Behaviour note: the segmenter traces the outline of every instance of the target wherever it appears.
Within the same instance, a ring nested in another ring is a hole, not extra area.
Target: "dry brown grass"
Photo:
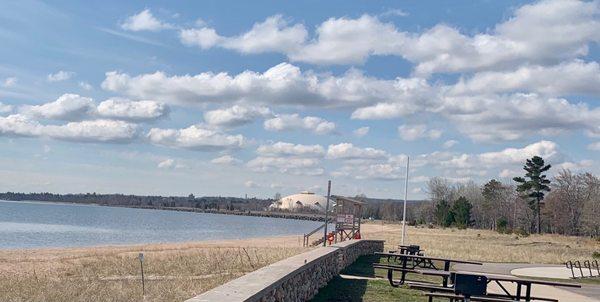
[[[8,251],[0,251],[0,301],[182,301],[263,266],[305,251],[306,249],[299,247],[295,237],[250,240],[176,244],[118,247]],[[145,254],[144,272],[146,279],[146,297],[142,299],[142,293],[138,255],[142,250]]]
[[[427,255],[469,260],[496,262],[515,262],[561,264],[568,260],[591,259],[593,251],[600,251],[600,242],[593,239],[581,237],[554,235],[532,235],[524,237],[513,234],[500,234],[494,231],[469,229],[461,230],[453,228],[437,229],[407,227],[407,244],[416,244],[421,246],[425,251]],[[363,233],[365,238],[386,240],[386,249],[395,249],[400,242],[401,234],[401,226],[397,224],[387,224],[380,222],[363,224]]]
[[[0,251],[0,301],[182,301],[256,269],[307,250],[301,247],[301,235],[284,237],[187,243],[160,244],[137,246],[115,246],[91,248],[49,249],[10,251]],[[559,263],[566,260],[590,258],[593,251],[600,251],[600,243],[592,239],[550,235],[521,237],[480,230],[432,229],[408,227],[408,243],[422,245],[428,255],[472,260],[502,262]],[[386,239],[386,249],[394,249],[400,241],[401,228],[399,224],[365,223],[362,231],[364,239]],[[143,251],[145,255],[146,297],[142,299],[138,253]]]

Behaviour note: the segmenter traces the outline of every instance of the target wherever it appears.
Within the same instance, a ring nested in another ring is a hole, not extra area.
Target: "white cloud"
[[[596,62],[584,62],[580,60],[575,60],[551,66],[530,65],[522,66],[515,70],[503,71],[488,71],[476,73],[471,77],[466,79],[462,79],[456,84],[451,87],[449,92],[456,95],[465,94],[484,94],[514,92],[534,92],[545,95],[557,96],[568,95],[579,95],[583,94],[594,95],[600,95],[600,65]]]
[[[0,117],[0,134],[7,136],[23,136],[46,137],[62,140],[81,142],[95,142],[124,143],[129,142],[135,139],[137,135],[137,127],[135,125],[120,121],[100,120],[72,122],[62,125],[43,125],[38,122],[20,114],[17,114],[6,117]]]
[[[418,124],[416,125],[403,125],[398,127],[398,131],[400,136],[403,140],[411,141],[416,140],[422,138],[428,138],[433,140],[441,137],[443,131],[436,129],[427,129],[427,126],[424,124]]]
[[[586,130],[592,134],[600,132],[597,126],[598,109],[589,109],[585,104],[573,104],[564,99],[546,97],[538,94],[478,95],[444,95],[435,87],[430,87],[424,79],[411,79],[381,80],[366,77],[354,70],[341,77],[319,75],[309,72],[303,73],[295,66],[283,62],[262,74],[245,72],[233,77],[226,74],[204,73],[196,76],[168,77],[161,73],[131,77],[125,74],[108,73],[103,85],[105,89],[126,94],[136,98],[156,97],[160,101],[184,104],[221,103],[235,101],[245,101],[258,104],[265,103],[273,105],[296,104],[327,107],[348,106],[352,107],[370,104],[375,104],[359,108],[353,112],[352,119],[381,119],[428,112],[441,115],[457,126],[458,130],[477,141],[514,140],[531,134],[551,135],[568,130]],[[275,129],[285,125],[281,118],[270,121]],[[293,119],[297,125],[302,123],[299,116]]]
[[[345,17],[329,19],[318,25],[314,37],[309,37],[303,25],[299,24],[291,26],[280,16],[272,16],[262,23],[255,24],[251,30],[242,35],[234,37],[220,37],[213,28],[202,28],[205,33],[197,34],[195,30],[182,31],[181,38],[184,43],[199,45],[204,48],[218,46],[248,53],[275,51],[285,54],[291,61],[301,61],[316,64],[359,64],[365,62],[369,56],[393,55],[402,57],[416,64],[415,73],[424,75],[440,72],[458,72],[520,65],[525,62],[536,63],[553,62],[583,56],[588,53],[589,44],[600,41],[600,4],[596,1],[545,0],[518,7],[507,20],[497,24],[493,29],[472,35],[465,35],[455,28],[441,23],[423,32],[402,32],[392,23],[383,22],[376,16],[364,15],[354,19]]]
[[[445,142],[444,142],[442,146],[444,149],[448,149],[453,147],[459,143],[457,140],[449,140]]]
[[[238,36],[230,37],[220,36],[214,29],[205,27],[197,29],[184,29],[180,31],[180,38],[183,44],[193,46],[198,46],[205,49],[217,46],[228,49],[236,50],[242,53],[284,52],[294,51],[305,41],[308,34],[303,25],[299,24],[288,26],[288,22],[280,15],[276,15],[267,18],[264,22],[254,24],[252,28],[247,32]]]
[[[405,57],[414,62],[418,62],[417,71],[421,73],[441,72],[448,71],[452,72],[495,67],[516,64],[523,62],[545,62],[580,56],[586,54],[588,50],[588,43],[600,41],[600,24],[597,19],[600,11],[599,2],[586,2],[562,0],[548,0],[522,6],[515,10],[513,16],[503,23],[497,24],[493,32],[471,36],[465,36],[454,29],[444,25],[439,25],[421,35],[413,40],[406,49]]]
[[[18,114],[14,114],[6,117],[0,117],[0,133],[4,136],[37,136],[41,135],[42,131],[42,126],[36,121],[32,120],[24,115]]]
[[[551,141],[546,141],[542,140],[519,148],[505,148],[499,151],[478,153],[464,153],[444,152],[436,151],[431,153],[419,155],[411,158],[411,168],[424,169],[438,175],[443,175],[449,178],[456,178],[457,175],[461,180],[476,180],[477,178],[484,177],[492,173],[496,173],[503,178],[520,174],[520,169],[526,160],[534,156],[540,156],[544,158],[547,163],[555,164],[562,162],[565,156],[560,150],[558,145]],[[395,164],[399,167],[399,161]]]
[[[282,114],[275,117],[264,122],[264,129],[271,131],[279,131],[302,130],[308,130],[316,134],[322,135],[333,132],[336,128],[335,123],[327,121],[318,117],[308,116],[303,118],[296,114]]]
[[[242,161],[230,155],[223,155],[225,156],[218,157],[211,160],[211,163],[215,164],[224,165],[236,165],[242,162]]]
[[[321,175],[324,173],[324,169],[320,167],[320,160],[325,154],[324,148],[319,145],[305,145],[282,142],[278,142],[268,145],[262,145],[257,148],[257,152],[259,156],[249,161],[246,166],[253,171],[260,172],[274,172],[285,173],[295,175],[311,175],[309,176]]]
[[[251,123],[258,118],[266,117],[271,115],[270,109],[266,107],[233,105],[235,106],[227,108],[208,111],[204,113],[204,119],[207,124],[215,126],[230,127],[240,126],[246,124]]]
[[[409,13],[401,9],[390,9],[380,14],[380,16],[384,17],[391,16],[405,17],[409,15]]]
[[[4,104],[1,101],[0,103],[0,112],[1,114],[6,113],[12,112],[13,108],[13,106],[12,105]]]
[[[82,81],[81,80],[78,84],[81,88],[88,91],[93,89],[93,86],[90,84],[86,82]]]
[[[318,64],[359,64],[365,62],[370,55],[386,55],[397,54],[399,49],[407,39],[406,34],[398,31],[393,24],[381,22],[378,18],[368,15],[363,15],[357,19],[352,19],[344,17],[340,18],[331,18],[325,21],[317,27],[316,32],[317,37],[312,41],[297,50],[287,53],[288,57],[294,61],[300,61]]]
[[[595,162],[592,160],[582,160],[578,162],[572,162],[568,161],[561,163],[555,166],[559,169],[564,169],[574,171],[582,171],[589,168],[594,166]]]
[[[332,176],[338,177],[343,176],[361,180],[364,179],[389,180],[394,180],[402,178],[402,168],[392,164],[386,163],[373,163],[369,164],[362,164],[344,165],[336,171],[332,172]]]
[[[170,169],[174,168],[176,164],[175,165],[175,161],[176,160],[168,158],[170,159],[166,159],[158,163],[157,167],[163,169]]]
[[[325,171],[319,167],[320,160],[315,158],[300,158],[294,157],[290,158],[286,157],[271,157],[259,156],[249,161],[246,165],[252,170],[258,172],[267,172],[276,171],[282,173],[286,173],[294,175],[322,175]]]
[[[382,150],[371,148],[364,148],[356,147],[350,143],[341,143],[334,145],[329,145],[327,152],[327,157],[331,159],[380,159],[388,157],[388,153]]]
[[[594,143],[593,143],[589,145],[588,144],[588,149],[591,150],[596,151],[600,151],[600,142],[596,142]]]
[[[354,130],[353,133],[356,137],[363,137],[369,133],[370,128],[368,127],[361,127]]]
[[[165,23],[161,21],[154,17],[149,9],[145,9],[138,13],[128,17],[121,25],[124,30],[135,31],[160,31],[160,30],[173,28],[172,24]]]
[[[270,145],[262,145],[257,148],[257,153],[263,156],[290,156],[313,157],[322,157],[325,155],[325,151],[323,147],[319,145],[309,145],[295,144],[283,142],[277,142]]]
[[[164,104],[149,100],[139,101],[133,101],[125,99],[109,99],[102,102],[97,106],[97,111],[98,115],[107,118],[122,119],[134,121],[141,121],[154,120],[166,116],[169,112],[169,108]]]
[[[253,181],[246,181],[244,184],[245,187],[250,188],[256,188],[260,187],[260,185]]]
[[[207,49],[211,48],[215,46],[222,41],[223,37],[219,36],[214,29],[210,28],[203,27],[198,29],[185,29],[180,31],[179,36],[182,43],[189,46],[197,46],[203,49]]]
[[[75,94],[64,94],[55,101],[41,105],[25,106],[20,109],[25,114],[48,119],[67,120],[79,120],[93,113],[94,109],[94,104],[92,99]]]
[[[229,149],[242,148],[245,138],[241,135],[231,135],[214,129],[210,129],[200,125],[193,125],[184,129],[169,129],[153,128],[148,132],[147,136],[150,142],[157,145],[203,151],[208,151]]]
[[[494,96],[446,97],[443,104],[435,110],[449,119],[464,134],[477,141],[517,140],[529,135],[538,134],[551,136],[571,130],[585,130],[591,135],[600,134],[600,108],[589,109],[585,103],[573,104],[562,98],[547,98],[534,94],[513,94],[515,95]]]
[[[166,159],[161,161],[157,164],[157,168],[162,169],[181,169],[186,167],[184,164],[180,163],[174,159],[168,158]]]
[[[46,79],[50,82],[58,82],[67,80],[71,78],[75,75],[75,73],[70,71],[65,71],[61,70],[53,74],[49,74]]]
[[[57,126],[53,125],[44,126],[43,131],[46,135],[52,138],[70,141],[83,142],[101,142],[126,143],[131,141],[137,137],[137,127],[136,125],[121,121],[105,120],[93,120],[91,121],[71,122],[64,125]]]
[[[117,98],[109,99],[96,106],[91,98],[83,97],[76,94],[64,94],[55,101],[39,105],[25,105],[20,108],[21,113],[38,118],[73,121],[74,120],[81,120],[89,118],[117,119],[141,122],[153,120],[166,116],[169,112],[169,108],[164,104],[153,101],[132,101],[127,99]]]
[[[14,77],[6,77],[2,83],[2,86],[7,88],[12,87],[16,85],[18,81],[18,78]]]
[[[512,178],[521,175],[519,174],[523,174],[519,171],[510,169],[503,169],[498,175],[499,177],[504,178]]]
[[[405,79],[383,80],[366,76],[353,68],[341,76],[335,76],[328,74],[318,74],[312,71],[303,72],[296,66],[286,63],[281,63],[262,73],[248,71],[232,76],[226,73],[216,73],[206,72],[195,75],[169,76],[162,72],[132,76],[114,71],[106,73],[106,77],[102,84],[102,88],[138,99],[151,99],[181,105],[215,103],[219,104],[239,101],[256,104],[316,106],[320,107],[363,106],[386,101],[393,101],[403,108],[402,113],[408,114],[425,107],[433,99],[430,87],[424,79]],[[355,119],[368,117],[352,115]]]
[[[540,156],[547,160],[557,159],[561,155],[558,149],[558,145],[551,141],[539,141],[539,142],[528,145],[522,148],[507,148],[501,151],[495,152],[489,152],[480,154],[478,158],[482,163],[495,165],[517,163],[524,163],[526,159],[528,159],[534,156]]]
[[[365,82],[365,90],[374,89],[380,89],[382,96],[389,94],[387,98],[370,98],[373,104],[369,104],[369,106],[356,109],[352,114],[352,119],[387,119],[414,114],[427,108],[435,106],[439,99],[436,90],[428,84],[426,80],[417,78],[411,78],[405,79],[401,78],[397,78],[393,83],[387,83],[376,81]],[[384,102],[375,102],[382,100]]]

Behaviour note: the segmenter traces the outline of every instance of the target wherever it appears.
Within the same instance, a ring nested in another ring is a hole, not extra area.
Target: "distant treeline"
[[[8,192],[4,193],[0,193],[0,200],[19,201],[42,201],[87,204],[95,204],[112,206],[152,207],[157,208],[180,207],[222,210],[258,211],[263,210],[273,202],[273,199],[267,199],[227,197],[196,197],[191,194],[187,197],[175,196],[163,197],[165,196],[147,196],[116,194],[98,194],[94,193],[76,194],[31,193],[23,193]]]

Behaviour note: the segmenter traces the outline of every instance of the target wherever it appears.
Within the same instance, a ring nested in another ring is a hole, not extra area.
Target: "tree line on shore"
[[[195,197],[192,193],[188,196],[148,196],[117,194],[98,194],[94,193],[74,194],[34,193],[23,193],[7,192],[5,193],[0,193],[0,200],[21,201],[39,201],[60,202],[84,204],[96,204],[110,206],[144,207],[147,208],[196,208],[210,210],[224,210],[255,211],[262,210],[270,205],[274,199],[244,198],[215,196]]]
[[[515,177],[512,182],[506,183],[493,179],[482,185],[473,182],[453,183],[444,178],[436,177],[430,179],[427,184],[428,200],[418,203],[409,203],[407,211],[407,222],[413,224],[427,224],[445,227],[455,226],[462,228],[468,227],[495,230],[500,232],[535,233],[551,233],[569,235],[600,237],[600,178],[588,172],[575,173],[567,169],[561,169],[551,180],[544,175],[552,167],[545,164],[542,158],[535,156],[524,164],[524,177]],[[387,220],[402,220],[402,204],[395,202],[367,204],[363,216]]]

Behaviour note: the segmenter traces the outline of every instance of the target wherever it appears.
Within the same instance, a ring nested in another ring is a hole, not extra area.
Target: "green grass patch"
[[[395,288],[389,285],[388,280],[352,280],[346,279],[336,276],[326,287],[320,290],[316,297],[312,300],[313,302],[334,301],[355,301],[378,302],[391,302],[404,301],[408,302],[427,301],[426,297],[422,296],[421,292],[404,288]]]
[[[391,286],[387,279],[387,270],[373,269],[373,264],[378,262],[387,263],[387,259],[377,256],[372,255],[368,256],[363,256],[341,272],[342,275],[347,275],[374,278],[384,278],[376,280],[365,280],[347,279],[337,276],[329,282],[327,286],[321,289],[317,295],[313,298],[312,302],[333,301],[345,301],[390,302],[405,301],[410,302],[427,301],[427,297],[423,296],[421,291],[412,290],[405,286],[397,288]],[[426,281],[434,283],[442,282],[440,278],[410,274],[411,280]],[[436,301],[447,301],[445,300],[433,300]]]

